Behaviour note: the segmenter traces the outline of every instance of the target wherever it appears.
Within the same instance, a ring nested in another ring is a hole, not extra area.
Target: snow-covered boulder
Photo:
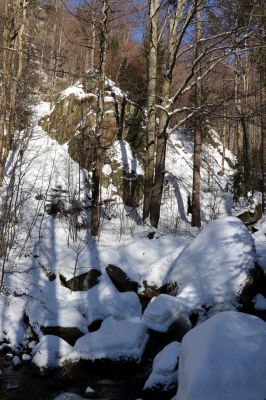
[[[135,318],[124,320],[119,320],[108,317],[102,324],[98,331],[89,333],[82,337],[76,342],[72,352],[62,361],[71,361],[75,363],[81,360],[87,360],[91,361],[100,360],[132,360],[138,362],[140,360],[148,340],[148,335],[145,326],[139,318]]]
[[[62,358],[72,351],[72,347],[68,343],[62,339],[56,336],[51,335],[47,335],[42,337],[40,341],[36,346],[33,351],[33,357],[32,361],[35,366],[38,367],[41,372],[43,372],[48,369],[60,367]]]
[[[266,381],[265,377],[266,363],[266,323],[257,317],[232,311],[228,311],[217,314],[186,334],[182,342],[179,362],[178,379],[179,385],[176,400],[234,400],[238,399],[245,400],[264,400],[266,396]]]
[[[26,311],[30,324],[38,336],[41,338],[42,334],[59,336],[70,344],[73,345],[77,339],[88,332],[88,325],[87,321],[78,309],[71,306],[64,306],[60,305],[53,311],[46,306],[41,305],[39,302],[33,299],[29,299],[27,304]]]
[[[161,294],[157,297],[154,297],[150,302],[144,312],[143,317],[143,321],[146,326],[150,329],[161,332],[167,332],[171,325],[175,323],[183,335],[191,328],[191,324],[188,316],[184,313],[183,306],[179,299],[165,294]]]
[[[158,389],[160,390],[167,391],[177,386],[177,372],[178,362],[180,351],[180,342],[174,341],[167,345],[162,351],[158,353],[154,359],[151,373],[149,377],[144,386],[144,390],[154,390]]]
[[[243,223],[238,219],[234,217],[226,217],[222,219],[216,220],[208,224],[194,240],[183,250],[170,269],[165,279],[165,283],[177,282],[178,286],[178,291],[177,298],[181,301],[188,312],[201,307],[203,305],[207,308],[215,305],[222,309],[229,309],[237,304],[238,296],[243,290],[253,268],[255,264],[256,256],[253,238]]]
[[[104,273],[100,279],[100,283],[95,286],[87,292],[77,293],[79,292],[73,293],[71,297],[76,306],[87,319],[89,325],[98,320],[103,320],[110,316],[123,319],[134,317],[140,317],[142,314],[142,310],[139,298],[135,292],[124,292],[120,293],[113,284],[107,273]]]
[[[23,321],[24,310],[25,306],[25,297],[17,297],[9,296],[5,297],[0,295],[0,342],[7,341],[11,347],[16,347],[20,345],[23,341],[25,337],[26,333],[25,328]]]
[[[260,266],[266,276],[266,213],[257,223],[254,227],[258,230],[253,236],[255,243],[257,255],[257,261],[259,266]]]
[[[266,299],[263,295],[259,293],[253,298],[252,302],[254,306],[255,310],[264,311],[266,311]]]
[[[76,342],[76,340],[88,332],[87,322],[83,315],[76,309],[72,307],[65,307],[63,308],[58,308],[56,313],[44,320],[41,329],[44,334],[53,335],[58,336],[62,338],[72,345]]]

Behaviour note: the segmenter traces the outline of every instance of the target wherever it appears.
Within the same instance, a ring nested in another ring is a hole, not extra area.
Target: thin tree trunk
[[[265,65],[263,61],[261,62],[260,77],[260,91],[259,89],[260,95],[260,115],[261,137],[261,168],[262,172],[261,176],[262,176],[261,182],[262,182],[261,188],[262,194],[262,212],[264,213],[266,209],[266,142],[265,115],[266,93],[266,80]]]
[[[109,7],[108,0],[102,0],[102,14],[103,18],[100,29],[100,52],[98,96],[97,105],[96,121],[95,134],[95,155],[92,182],[92,197],[91,220],[91,236],[99,236],[100,230],[101,200],[100,197],[101,180],[102,160],[103,150],[101,144],[101,138],[103,131],[104,106],[105,76],[105,68],[107,44],[107,27],[109,15]]]
[[[167,143],[167,130],[169,122],[169,119],[166,113],[162,110],[160,111],[159,134],[157,139],[156,154],[155,171],[154,182],[152,192],[152,202],[150,210],[150,221],[152,226],[156,228],[158,227],[162,198],[164,182],[165,168],[165,163]],[[170,89],[170,79],[165,78],[163,82],[162,94],[162,98],[165,99],[162,105],[163,107],[169,97]]]
[[[150,0],[149,11],[150,33],[149,44],[148,77],[148,110],[147,135],[146,158],[145,167],[144,190],[143,220],[146,220],[149,216],[151,204],[151,198],[154,176],[154,162],[155,152],[156,110],[155,106],[156,100],[156,91],[157,69],[157,60],[158,38],[158,8],[159,4],[158,0]]]
[[[202,125],[203,121],[200,115],[196,115],[194,126],[194,143],[193,166],[193,178],[192,201],[192,217],[191,226],[201,227],[201,203],[200,199],[201,183],[201,164],[202,142]],[[195,55],[195,59],[197,59],[199,54],[200,47],[199,43],[201,36],[201,26],[200,15],[199,10],[196,16],[196,38]],[[197,82],[195,86],[195,108],[200,107],[202,100],[202,86],[201,82]],[[199,71],[199,77],[201,74],[201,68]],[[196,74],[195,78],[196,80],[198,76]]]

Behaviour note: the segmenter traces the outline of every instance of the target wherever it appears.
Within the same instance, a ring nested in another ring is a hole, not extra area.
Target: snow
[[[21,365],[21,360],[18,356],[14,356],[12,360],[12,363],[13,367],[17,367]]]
[[[112,169],[110,165],[109,164],[105,164],[102,168],[102,173],[106,176],[107,176],[111,175],[112,171]]]
[[[101,359],[121,360],[133,360],[138,362],[140,361],[148,339],[148,335],[145,326],[139,318],[120,320],[110,317],[104,320],[99,330],[86,335],[77,340],[72,352],[64,358],[63,362],[66,361],[72,361],[76,362],[80,360],[88,360],[93,361]]]
[[[73,393],[63,393],[61,394],[55,398],[53,399],[56,400],[84,400],[84,397],[81,396],[77,394]]]
[[[119,168],[123,167],[126,171],[127,172],[135,172],[140,175],[143,175],[144,173],[143,169],[139,162],[133,154],[132,150],[129,144],[126,140],[116,140],[110,149],[107,150],[107,154],[113,161],[113,162],[117,163]]]
[[[179,363],[178,378],[179,385],[177,393],[176,400],[207,400],[211,399],[220,400],[265,400],[266,390],[265,370],[266,366],[266,326],[265,322],[256,317],[236,312],[229,311],[219,313],[186,334],[182,341]]]
[[[191,219],[191,215],[187,215],[187,210],[188,196],[192,197],[193,175],[193,140],[188,131],[184,129],[180,129],[169,135],[167,147],[165,171],[165,186],[159,228],[169,232],[178,223],[179,230],[182,225],[189,223]],[[208,145],[203,145],[202,152],[201,179],[201,216],[203,223],[226,216],[231,213],[233,205],[233,197],[232,190],[233,178],[235,171],[233,167],[236,163],[236,157],[229,150],[225,149],[224,174],[221,174],[222,166],[222,159],[223,147],[218,135],[214,130],[209,130],[209,136],[210,140]]]
[[[165,282],[177,282],[178,286],[178,293],[177,297],[182,304],[185,310],[190,313],[194,309],[199,308],[203,305],[210,307],[215,305],[225,309],[236,305],[236,299],[241,287],[245,282],[248,276],[250,269],[254,266],[256,258],[254,243],[253,238],[243,223],[238,219],[234,217],[226,217],[215,221],[208,224],[200,233],[181,253],[171,267],[166,277]]]
[[[117,85],[116,87],[115,81],[114,83],[111,79],[107,78],[105,80],[105,86],[107,86],[111,87],[111,92],[115,94],[116,96],[121,97],[126,96],[127,98],[127,94],[121,90]]]
[[[146,326],[150,329],[161,332],[166,332],[173,322],[178,321],[182,326],[189,327],[191,326],[190,322],[186,314],[184,313],[183,306],[179,299],[165,294],[161,294],[157,297],[152,298],[150,302],[144,312],[143,317],[143,321]]]
[[[56,336],[51,335],[47,335],[42,337],[40,341],[36,346],[33,351],[33,357],[32,362],[42,371],[48,368],[58,368],[61,364],[61,359],[65,356],[72,351],[72,347],[66,342],[62,339]]]
[[[89,386],[88,386],[85,391],[86,394],[90,394],[95,393],[95,390],[93,389]]]
[[[46,307],[44,307],[36,300],[29,298],[26,308],[26,312],[29,318],[30,323],[34,328],[37,334],[42,335],[40,327],[53,327],[72,328],[74,327],[79,329],[84,334],[88,332],[88,325],[87,321],[80,312],[79,310],[74,308],[67,304],[63,308],[62,304],[59,304],[54,311],[50,310]]]
[[[254,226],[254,227],[259,230],[257,232],[253,234],[253,237],[255,242],[257,257],[257,261],[259,266],[261,267],[265,274],[266,274],[266,213]]]
[[[114,103],[114,98],[111,96],[105,96],[104,98],[104,102],[109,103]]]
[[[9,343],[11,347],[15,349],[17,347],[24,341],[25,335],[25,329],[23,321],[23,317],[25,300],[23,297],[17,297],[9,296],[5,297],[0,295],[0,342],[4,341],[5,338]]]
[[[258,294],[254,297],[252,301],[254,305],[254,308],[257,310],[262,310],[266,311],[266,299],[263,295],[259,293],[260,294]]]
[[[23,354],[22,356],[22,360],[25,362],[31,361],[32,357],[31,355],[27,354]]]
[[[87,97],[87,95],[84,90],[82,84],[76,83],[78,84],[69,87],[62,92],[61,91],[60,98],[61,99],[63,99],[71,95],[75,95],[77,98],[82,99],[86,97]]]
[[[144,386],[144,390],[150,389],[154,389],[157,387],[162,387],[165,391],[169,390],[177,385],[177,370],[178,362],[180,351],[180,342],[174,341],[169,344],[162,349],[155,357],[153,362],[152,371],[149,377]]]

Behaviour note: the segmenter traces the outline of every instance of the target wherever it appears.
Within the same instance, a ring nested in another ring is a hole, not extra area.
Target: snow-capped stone
[[[156,331],[163,332],[167,332],[170,326],[175,322],[186,332],[191,328],[191,324],[188,316],[184,313],[183,306],[179,299],[165,294],[161,294],[157,297],[153,297],[144,312],[143,317],[143,321],[148,328]]]
[[[56,400],[84,400],[85,398],[77,394],[73,393],[63,393],[61,394],[55,398],[53,399]]]
[[[166,391],[171,389],[177,385],[177,370],[178,362],[180,351],[180,342],[174,341],[166,346],[162,351],[158,353],[154,359],[153,364],[152,371],[149,377],[144,386],[144,390],[156,390],[156,388]]]
[[[92,399],[99,398],[98,394],[97,393],[94,389],[89,386],[88,386],[85,391],[85,397],[88,399]]]
[[[13,367],[17,368],[18,367],[21,365],[21,358],[20,360],[19,356],[14,356],[12,360],[12,363]]]
[[[29,299],[27,304],[26,311],[31,325],[39,337],[41,337],[43,333],[62,337],[70,343],[74,343],[81,335],[88,332],[87,324],[86,320],[79,310],[71,306],[66,306],[60,305],[53,311],[47,307],[44,306],[34,299]]]
[[[257,262],[258,264],[264,272],[265,276],[266,274],[266,215],[264,215],[262,219],[254,226],[258,230],[253,236],[255,242],[257,257]]]
[[[266,388],[265,372],[266,368],[266,323],[257,317],[232,311],[228,311],[217,314],[186,334],[182,342],[179,362],[178,379],[179,385],[176,400],[233,400],[237,399],[246,400],[257,400],[265,398]]]
[[[56,368],[60,366],[61,359],[65,356],[72,351],[72,347],[68,343],[62,339],[56,336],[51,335],[47,335],[42,337],[40,341],[34,349],[33,352],[33,357],[32,362],[42,371],[49,368]]]
[[[264,310],[262,311],[266,310],[266,299],[263,295],[259,293],[260,294],[258,294],[254,297],[252,301],[254,305],[254,308],[257,310]]]
[[[165,283],[177,282],[178,286],[178,291],[177,298],[181,301],[188,312],[204,305],[208,307],[215,305],[219,306],[224,309],[232,307],[236,304],[236,300],[239,293],[245,284],[249,276],[251,270],[255,264],[256,257],[254,241],[251,235],[243,223],[238,219],[234,217],[227,217],[214,221],[208,224],[201,232],[181,253],[173,264],[165,280]]]
[[[32,357],[31,355],[27,354],[23,354],[22,356],[22,360],[25,362],[31,361]]]
[[[104,320],[99,330],[94,332],[89,333],[82,337],[76,342],[72,352],[65,357],[63,361],[70,361],[77,362],[80,360],[88,360],[93,361],[101,359],[122,360],[129,360],[140,361],[142,355],[148,340],[148,335],[145,326],[139,318],[135,318],[124,320],[118,320],[111,317]]]
[[[11,347],[15,348],[21,344],[25,336],[25,329],[23,321],[24,310],[25,306],[25,297],[19,297],[7,296],[6,298],[0,295],[0,342],[4,341],[5,339],[9,342]]]

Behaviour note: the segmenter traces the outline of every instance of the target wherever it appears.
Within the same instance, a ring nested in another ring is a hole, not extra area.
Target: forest
[[[266,21],[264,0],[231,0],[0,0],[0,400],[77,400],[88,399],[111,400],[266,400],[266,95]]]

